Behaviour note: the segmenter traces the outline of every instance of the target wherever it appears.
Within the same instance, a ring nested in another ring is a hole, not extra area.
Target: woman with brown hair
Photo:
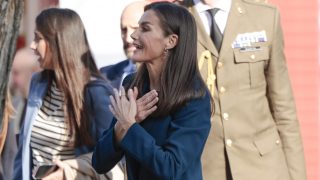
[[[8,129],[10,119],[14,112],[14,110],[11,99],[10,91],[8,90],[7,89],[5,100],[5,105],[2,118],[2,128],[0,130],[0,155],[2,154],[3,148],[6,140]]]
[[[129,77],[124,81],[127,93],[123,87],[120,94],[116,89],[111,99],[110,109],[116,118],[113,128],[107,130],[97,144],[93,154],[92,161],[93,167],[100,173],[108,172],[124,155],[126,159],[128,179],[133,180],[165,179],[186,180],[202,180],[201,156],[210,128],[211,104],[210,94],[200,75],[197,64],[196,48],[197,42],[196,24],[191,14],[184,8],[168,2],[159,2],[146,5],[144,13],[139,22],[139,27],[131,36],[134,40],[133,44],[136,48],[132,57],[133,61],[142,63],[136,74]],[[135,118],[137,113],[136,98],[152,89],[158,90],[159,100],[156,111],[142,121]]]
[[[36,27],[34,39],[30,46],[39,57],[39,62],[43,71],[33,75],[30,85],[30,89],[24,121],[19,140],[19,150],[15,162],[15,168],[14,179],[27,180],[32,178],[43,178],[38,176],[37,172],[43,164],[52,164],[57,167],[54,172],[46,175],[45,179],[64,179],[67,173],[73,174],[75,178],[87,177],[95,178],[96,176],[93,169],[88,166],[70,167],[67,162],[74,160],[78,163],[85,158],[80,157],[83,157],[91,152],[95,143],[101,134],[102,130],[107,129],[111,123],[112,115],[109,110],[105,106],[109,104],[109,97],[112,93],[110,86],[101,77],[90,50],[83,24],[78,14],[71,10],[65,9],[52,8],[43,11],[36,17]]]
[[[0,130],[0,179],[12,179],[13,173],[13,169],[14,157],[17,150],[17,145],[16,138],[14,130],[15,130],[15,123],[13,117],[14,119],[16,114],[12,102],[12,97],[9,88],[7,88],[7,90],[5,98],[5,104],[2,116],[2,126]]]

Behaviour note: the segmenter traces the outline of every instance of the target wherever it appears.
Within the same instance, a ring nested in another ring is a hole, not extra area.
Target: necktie
[[[212,8],[214,9],[209,9],[208,11],[211,17],[212,23],[211,22],[210,36],[214,44],[218,51],[220,51],[222,41],[223,37],[223,36],[217,24],[216,24],[214,16],[215,16],[215,14],[220,10],[217,8]]]

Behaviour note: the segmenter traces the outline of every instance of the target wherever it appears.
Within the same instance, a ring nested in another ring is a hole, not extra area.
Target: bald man
[[[129,36],[139,27],[138,22],[140,18],[144,12],[144,6],[150,2],[144,1],[136,1],[127,5],[124,9],[121,16],[121,36],[123,43],[123,49],[128,59],[127,59],[116,64],[104,67],[100,69],[101,73],[108,79],[113,87],[118,89],[121,86],[123,78],[132,73],[136,71],[136,65],[130,60],[132,56],[135,49],[133,45],[133,39]]]

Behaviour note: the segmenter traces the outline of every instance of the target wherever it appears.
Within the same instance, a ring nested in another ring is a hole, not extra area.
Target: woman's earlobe
[[[171,49],[175,47],[177,45],[178,41],[178,35],[174,34],[170,34],[172,35],[169,35],[169,39],[168,43],[166,47],[166,49]]]
[[[164,53],[168,53],[168,48],[164,48]]]

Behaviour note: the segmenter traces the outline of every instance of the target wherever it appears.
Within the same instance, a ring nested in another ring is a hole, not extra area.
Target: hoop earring
[[[168,53],[168,49],[166,48],[164,48],[164,54],[167,54]]]

